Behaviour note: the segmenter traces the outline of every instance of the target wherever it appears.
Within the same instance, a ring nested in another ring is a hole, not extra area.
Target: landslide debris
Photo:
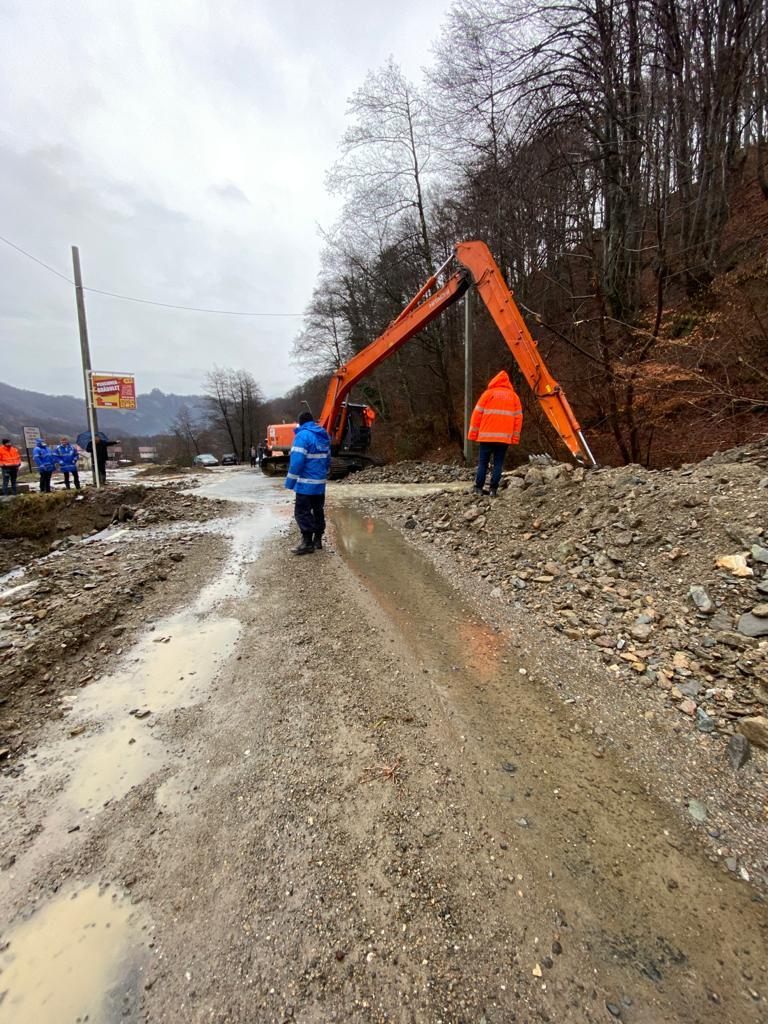
[[[357,485],[375,483],[402,483],[407,484],[430,483],[446,483],[474,479],[474,469],[460,465],[422,462],[409,460],[382,466],[371,466],[357,473],[351,474],[340,482],[347,485]]]
[[[420,541],[449,553],[459,569],[478,575],[500,602],[535,611],[541,621],[581,645],[597,651],[612,674],[626,685],[645,688],[660,707],[674,709],[682,723],[702,733],[728,735],[741,730],[741,723],[764,715],[768,698],[768,442],[717,454],[699,464],[675,470],[649,471],[635,465],[586,471],[564,463],[522,466],[505,475],[498,500],[453,491],[377,502],[377,512],[385,505],[395,522]],[[763,746],[764,730],[750,722],[743,731]]]
[[[83,536],[99,532],[115,522],[130,523],[135,526],[188,519],[202,521],[227,513],[232,507],[226,503],[213,502],[191,495],[180,495],[171,484],[148,489],[137,484],[93,489],[58,491],[47,494],[20,495],[12,500],[0,503],[0,574],[25,565],[31,560],[51,551],[69,547]]]
[[[58,693],[67,687],[78,686],[109,670],[109,655],[120,651],[128,631],[147,622],[147,606],[155,597],[163,607],[194,573],[208,571],[221,540],[208,534],[184,533],[181,524],[204,522],[230,513],[236,505],[180,493],[169,486],[150,490],[134,487],[109,489],[96,496],[38,496],[57,500],[41,504],[47,531],[40,542],[47,556],[29,562],[25,570],[6,578],[0,592],[0,753],[0,770],[7,769],[29,737],[33,725],[58,713]],[[83,543],[74,532],[75,525],[89,534],[114,522],[130,532],[111,543],[109,533],[97,543]],[[179,523],[179,530],[167,531],[144,528],[167,523]],[[20,520],[35,522],[25,510]],[[59,540],[49,541],[58,532]]]

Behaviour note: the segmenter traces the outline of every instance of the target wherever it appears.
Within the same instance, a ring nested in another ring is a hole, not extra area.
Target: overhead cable
[[[234,316],[248,317],[303,318],[305,313],[261,312],[254,312],[230,310],[204,307],[195,307],[147,299],[90,287],[84,285],[83,290],[89,292],[113,298],[120,300],[166,308],[195,312]],[[1,235],[0,241],[74,286],[75,282],[65,274],[57,270]]]

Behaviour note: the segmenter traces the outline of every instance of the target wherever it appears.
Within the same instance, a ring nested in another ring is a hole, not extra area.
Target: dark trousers
[[[40,493],[51,493],[51,484],[52,470],[39,470],[40,484]]]
[[[79,473],[76,469],[71,471],[74,483],[76,489],[80,489]],[[70,489],[70,472],[66,471],[63,471],[64,480],[66,489]]]
[[[479,447],[478,465],[475,483],[476,486],[481,488],[484,486],[489,464],[492,456],[493,462],[490,484],[491,489],[496,489],[500,481],[507,451],[509,446],[505,443],[495,442],[480,442]]]
[[[9,493],[13,495],[17,495],[17,476],[19,467],[4,465],[2,468],[2,494],[6,497]]]
[[[295,497],[295,505],[294,516],[302,534],[313,535],[322,535],[325,530],[325,523],[324,508],[325,494],[311,495],[297,493]]]
[[[106,464],[97,463],[97,467],[99,480],[102,485],[106,485],[107,479],[106,468]]]

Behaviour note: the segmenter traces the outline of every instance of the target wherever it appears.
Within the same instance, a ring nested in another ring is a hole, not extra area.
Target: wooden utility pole
[[[84,388],[89,430],[91,435],[91,454],[93,482],[98,490],[101,485],[100,477],[98,472],[96,452],[97,418],[92,399],[91,364],[88,337],[85,305],[80,262],[78,246],[72,246],[72,253],[81,353],[84,381]]]
[[[472,289],[468,289],[464,296],[465,330],[465,356],[464,379],[464,452],[465,462],[469,465],[472,461],[472,442],[467,439],[473,407],[473,382],[472,351],[473,329]]]

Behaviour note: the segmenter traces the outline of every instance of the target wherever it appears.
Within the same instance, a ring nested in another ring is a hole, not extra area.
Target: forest
[[[461,239],[482,239],[489,245],[552,371],[563,386],[601,462],[676,465],[765,432],[768,337],[767,0],[466,0],[447,13],[421,81],[410,82],[393,59],[369,75],[349,100],[347,127],[326,183],[342,202],[339,222],[324,231],[321,271],[292,353],[306,382],[269,409],[275,416],[303,396],[319,408],[328,375],[381,332]],[[380,453],[396,458],[458,453],[463,430],[463,313],[458,305],[374,372],[358,395],[377,409]],[[509,353],[482,308],[475,315],[474,394],[499,369],[516,370]],[[555,442],[521,383],[527,415],[522,451],[558,451]]]

